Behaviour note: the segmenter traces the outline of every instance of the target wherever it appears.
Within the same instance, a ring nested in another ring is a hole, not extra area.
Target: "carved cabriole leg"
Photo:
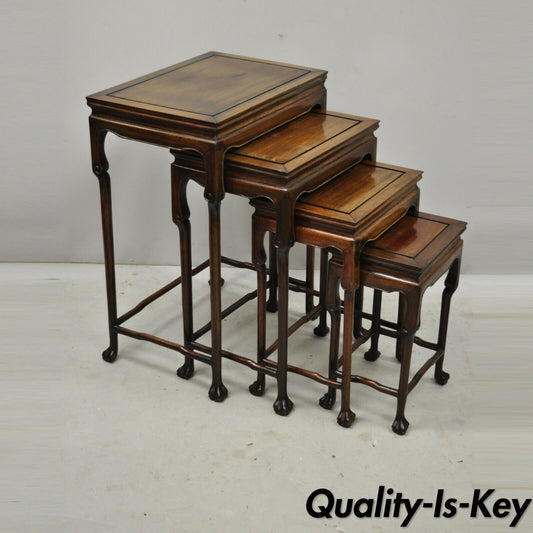
[[[256,216],[252,216],[252,260],[256,268],[257,277],[257,361],[260,365],[265,358],[266,344],[266,255],[264,247],[264,239],[265,231],[258,227]],[[250,393],[256,396],[263,396],[265,389],[265,377],[264,373],[258,372],[256,381],[249,386]]]
[[[352,348],[353,322],[354,318],[355,291],[351,290],[344,290],[344,325],[343,334],[342,373],[341,402],[341,408],[337,420],[338,424],[347,428],[351,426],[355,418],[355,414],[350,410],[351,370]]]
[[[185,347],[190,349],[193,341],[193,326],[192,281],[191,236],[190,213],[186,193],[188,182],[189,180],[185,177],[180,175],[180,168],[176,165],[171,165],[172,216],[174,223],[178,226],[180,239],[180,254],[182,286],[182,313],[184,336],[184,343]],[[194,373],[194,359],[189,356],[185,356],[184,364],[177,371],[177,375],[184,379],[190,379]]]
[[[273,406],[275,412],[282,416],[288,415],[293,407],[293,402],[289,399],[287,391],[288,337],[288,298],[289,294],[288,283],[289,274],[288,270],[289,254],[290,247],[294,244],[294,211],[295,199],[287,195],[276,205],[277,220],[276,226],[277,230],[276,239],[276,245],[278,284],[278,337],[277,398]]]
[[[451,300],[453,294],[458,286],[461,260],[460,255],[453,263],[449,271],[445,280],[445,287],[442,294],[440,320],[437,345],[437,349],[442,349],[443,353],[436,363],[434,376],[437,383],[441,385],[445,385],[449,378],[449,374],[443,370],[443,364],[445,352],[448,324]]]
[[[278,391],[277,398],[273,406],[276,413],[282,416],[288,415],[293,407],[293,402],[289,399],[287,391],[288,325],[288,266],[289,248],[288,243],[277,247],[278,287],[278,358],[277,377]]]
[[[311,290],[314,289],[314,277],[315,255],[315,248],[311,246],[306,246],[306,287]],[[308,313],[313,309],[313,295],[308,293],[307,292],[305,300],[305,312]]]
[[[337,420],[338,424],[344,427],[350,427],[355,419],[355,415],[350,409],[351,371],[352,347],[354,322],[355,294],[360,285],[359,283],[360,279],[359,261],[361,248],[360,243],[354,243],[351,248],[343,251],[343,267],[341,279],[341,284],[344,291],[344,320],[342,354],[342,367],[341,408]]]
[[[320,251],[320,298],[319,302],[321,308],[319,318],[319,324],[314,329],[314,334],[321,337],[325,336],[329,330],[327,326],[327,320],[326,296],[326,292],[328,290],[328,252],[326,248],[322,248]]]
[[[276,251],[274,234],[269,232],[269,252],[268,256],[269,260],[269,296],[266,308],[269,312],[277,312],[277,288],[278,284],[277,265]]]
[[[206,183],[204,195],[208,203],[209,223],[210,292],[211,315],[212,369],[212,384],[209,391],[209,398],[214,401],[221,402],[227,397],[228,392],[222,381],[221,367],[222,359],[221,306],[221,243],[220,212],[221,202],[224,196],[223,181],[223,165],[224,151],[222,147],[215,145],[212,150],[204,154],[206,166]]]
[[[118,353],[118,336],[115,330],[117,323],[116,285],[115,272],[114,247],[112,217],[112,210],[110,177],[107,171],[109,167],[104,148],[107,131],[99,128],[96,120],[91,117],[90,122],[90,130],[92,161],[93,171],[99,181],[103,238],[108,316],[108,325],[110,345],[102,354],[104,361],[111,363],[116,360]]]
[[[376,361],[380,355],[378,348],[379,339],[380,331],[379,333],[381,315],[382,293],[380,290],[374,290],[373,298],[372,317],[372,322],[371,329],[372,327],[371,345],[369,350],[364,355],[365,360],[370,361]]]
[[[327,285],[325,289],[321,288],[321,299],[324,294],[324,306],[330,314],[331,322],[331,329],[329,355],[329,368],[328,377],[332,380],[336,380],[336,373],[338,366],[338,357],[341,313],[341,304],[339,295],[340,273],[341,266],[336,262],[332,261],[327,270]],[[336,399],[336,388],[330,386],[325,394],[319,399],[319,405],[326,409],[330,409],[334,406]]]
[[[393,431],[400,435],[406,434],[409,424],[404,414],[408,391],[409,377],[411,357],[414,337],[419,325],[419,319],[422,294],[421,290],[417,287],[404,294],[404,297],[400,299],[401,303],[400,311],[401,315],[400,326],[400,347],[401,363],[397,403],[397,409],[395,419],[392,425]]]

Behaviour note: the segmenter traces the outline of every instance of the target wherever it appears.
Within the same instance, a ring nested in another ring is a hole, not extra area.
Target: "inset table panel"
[[[192,63],[176,67],[171,70],[109,94],[122,99],[201,114],[215,116],[262,94],[309,73],[311,71],[275,64],[270,64],[250,59],[239,59],[218,54],[215,54]]]

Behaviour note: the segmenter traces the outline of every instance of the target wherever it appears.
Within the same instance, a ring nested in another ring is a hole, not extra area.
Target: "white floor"
[[[348,431],[336,425],[337,408],[328,412],[316,405],[325,388],[296,375],[289,375],[289,393],[296,406],[288,418],[274,414],[275,384],[270,377],[266,396],[257,399],[247,392],[254,373],[244,367],[224,360],[223,377],[231,395],[220,405],[209,400],[210,368],[197,362],[195,377],[185,382],[174,374],[183,356],[160,347],[120,336],[119,359],[112,365],[103,362],[99,353],[107,346],[104,273],[102,265],[46,264],[0,264],[0,320],[2,348],[0,363],[1,416],[0,449],[0,532],[126,532],[207,531],[228,532],[399,531],[404,512],[397,518],[337,518],[312,518],[306,511],[306,500],[313,490],[324,487],[341,499],[375,498],[380,484],[411,499],[434,500],[438,489],[444,489],[446,497],[470,502],[474,489],[497,489],[490,502],[500,497],[524,499],[532,496],[532,374],[531,333],[533,276],[463,276],[453,300],[445,367],[452,376],[445,388],[435,384],[429,371],[409,398],[406,413],[411,425],[406,436],[400,438],[390,430],[395,408],[394,399],[360,385],[352,386],[352,406],[358,418]],[[119,312],[126,310],[180,273],[175,267],[118,267]],[[131,327],[172,339],[181,340],[180,292],[177,288],[130,321]],[[462,508],[454,519],[434,518],[431,509],[420,509],[407,527],[412,531],[507,531],[511,518],[472,518]],[[253,301],[224,321],[223,339],[226,349],[254,356],[255,305]],[[289,357],[293,363],[326,372],[328,340],[312,336],[313,322],[291,337]],[[381,358],[375,363],[364,362],[359,350],[353,360],[356,370],[396,386],[398,371],[391,340],[383,338]],[[438,318],[440,292],[436,286],[426,294],[420,335],[432,340]],[[254,283],[254,274],[225,268],[224,300],[228,302]],[[208,319],[208,288],[206,272],[197,278],[197,327]],[[533,511],[528,509],[517,528],[532,531]],[[385,298],[385,314],[395,317],[395,297]],[[301,295],[291,296],[291,310],[302,309]],[[269,332],[273,336],[275,316],[269,316]],[[419,348],[415,360],[420,361],[426,353]]]

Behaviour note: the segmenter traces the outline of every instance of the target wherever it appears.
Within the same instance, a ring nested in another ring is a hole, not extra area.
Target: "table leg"
[[[352,341],[354,317],[355,294],[355,290],[344,290],[344,323],[343,338],[342,369],[341,408],[337,420],[338,424],[344,427],[350,427],[355,419],[355,414],[351,411],[350,406],[351,372],[352,346]]]
[[[446,277],[445,282],[445,287],[442,295],[437,347],[443,351],[442,355],[437,361],[435,367],[434,376],[437,383],[441,385],[445,385],[450,377],[448,373],[443,370],[443,365],[445,354],[446,342],[449,316],[451,300],[453,294],[458,287],[461,258],[455,260]]]
[[[263,242],[265,232],[257,228],[256,218],[252,216],[252,259],[256,268],[257,278],[257,362],[261,365],[265,357],[266,346],[266,256]],[[258,371],[256,381],[249,386],[250,393],[256,396],[263,396],[265,389],[265,374]]]
[[[289,279],[288,264],[289,252],[290,248],[288,244],[282,244],[277,249],[278,290],[278,360],[277,375],[278,395],[273,407],[276,413],[280,415],[285,416],[289,414],[293,407],[293,403],[289,398],[287,392],[287,364],[288,336],[288,277]]]
[[[327,283],[324,290],[325,295],[321,287],[321,299],[324,303],[324,307],[329,311],[331,323],[330,345],[329,352],[329,370],[328,375],[329,379],[336,381],[336,374],[338,367],[338,359],[340,328],[341,314],[341,303],[339,293],[340,272],[342,272],[342,264],[335,261],[333,261],[327,265]],[[326,409],[332,409],[336,400],[336,387],[329,386],[327,392],[319,399],[319,405]],[[327,260],[327,253],[324,254]]]
[[[401,301],[400,316],[401,314],[400,325],[399,349],[401,364],[398,390],[396,415],[392,425],[393,431],[400,435],[406,434],[409,424],[404,413],[408,392],[411,355],[415,333],[419,325],[420,310],[422,295],[421,289],[414,289],[405,294]]]
[[[208,203],[209,225],[209,260],[210,282],[211,330],[211,354],[212,382],[209,392],[210,399],[217,402],[223,402],[229,393],[222,382],[221,367],[222,363],[221,288],[222,284],[221,275],[221,236],[220,213],[221,203],[224,196],[223,166],[225,149],[222,144],[215,144],[203,153],[206,171],[204,196]]]
[[[210,268],[211,324],[212,360],[212,384],[209,391],[209,396],[212,401],[221,402],[227,397],[228,392],[222,381],[221,371],[222,347],[221,322],[221,266],[220,213],[221,200],[215,199],[208,199],[209,223],[209,246]]]
[[[184,347],[191,349],[191,345],[194,340],[193,335],[192,276],[191,237],[190,212],[187,200],[186,192],[189,179],[181,176],[179,166],[171,165],[171,173],[172,216],[174,223],[178,226],[180,241],[180,251],[182,298],[182,315],[184,335]],[[190,379],[194,373],[194,358],[186,355],[184,363],[177,371],[177,375],[184,379]]]
[[[118,353],[118,335],[115,329],[117,322],[116,289],[112,211],[110,175],[107,171],[109,167],[104,150],[106,131],[99,128],[93,119],[90,123],[91,148],[93,171],[99,181],[103,237],[108,317],[108,324],[110,345],[102,354],[104,361],[111,363],[116,360]]]
[[[99,177],[101,204],[104,252],[108,314],[108,322],[110,345],[102,354],[104,360],[111,363],[116,360],[118,353],[118,336],[114,328],[117,323],[116,287],[115,272],[114,247],[112,219],[111,194],[110,179],[109,174],[106,172]]]

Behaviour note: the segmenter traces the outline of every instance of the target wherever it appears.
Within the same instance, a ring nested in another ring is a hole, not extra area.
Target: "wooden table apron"
[[[207,123],[203,113],[203,122],[191,120],[191,114],[174,109],[166,110],[147,104],[118,101],[113,95],[122,90],[174,72],[183,66],[188,67],[204,60],[229,61],[272,64],[266,62],[215,53],[209,53],[194,59],[88,97],[88,103],[93,110],[89,120],[93,171],[99,180],[101,204],[110,344],[103,354],[104,360],[111,362],[116,359],[118,348],[118,332],[127,333],[117,322],[116,288],[109,165],[105,153],[105,138],[107,133],[111,132],[121,137],[166,147],[174,151],[192,150],[201,154],[205,167],[205,188],[204,195],[208,203],[209,223],[210,292],[212,349],[210,358],[174,344],[174,348],[189,356],[209,363],[212,368],[212,383],[208,396],[215,401],[223,401],[227,395],[227,390],[222,381],[221,370],[222,345],[221,330],[221,293],[220,205],[224,195],[224,155],[228,148],[241,145],[317,106],[325,108],[326,92],[323,84],[326,76],[324,71],[294,67],[304,72],[296,82],[292,80],[279,86],[289,88],[284,91],[277,88],[271,91],[248,98],[244,104],[234,106],[233,116],[224,121]]]

